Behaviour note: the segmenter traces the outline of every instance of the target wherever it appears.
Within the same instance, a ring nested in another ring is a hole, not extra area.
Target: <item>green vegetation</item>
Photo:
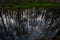
[[[10,4],[12,3],[8,4],[4,4],[0,6],[0,8],[7,8],[12,9],[21,8],[25,8],[38,7],[60,7],[60,3],[47,2],[28,2],[30,3],[27,2],[25,3],[20,3],[12,4],[14,3]]]

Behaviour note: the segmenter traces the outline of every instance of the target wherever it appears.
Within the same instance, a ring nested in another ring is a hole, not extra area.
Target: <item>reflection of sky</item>
[[[60,19],[60,18],[58,18],[55,20],[53,19],[53,22],[52,25],[50,25],[52,21],[52,18],[51,18],[53,14],[49,12],[48,14],[46,14],[46,15],[51,16],[47,19],[47,21],[45,22],[45,14],[43,14],[42,13],[36,19],[33,19],[31,20],[30,16],[29,16],[30,14],[26,15],[25,12],[23,11],[23,18],[22,19],[24,20],[22,21],[21,25],[20,24],[18,24],[19,22],[16,22],[16,20],[13,19],[13,18],[10,18],[9,21],[8,21],[8,18],[6,19],[5,15],[4,14],[2,15],[3,16],[4,23],[8,27],[8,24],[10,22],[10,25],[12,25],[12,27],[15,26],[17,24],[18,26],[17,27],[20,25],[21,27],[24,27],[24,30],[26,30],[27,29],[27,33],[26,34],[23,34],[23,36],[20,36],[20,37],[16,35],[16,32],[14,30],[12,35],[14,36],[15,39],[14,40],[35,40],[35,39],[38,39],[40,37],[40,38],[46,36],[46,37],[51,38],[52,36],[51,35],[54,35],[58,30],[57,29],[53,31],[51,31],[48,29],[48,27],[52,26],[52,27],[55,27],[55,26],[57,24]],[[10,36],[8,36],[8,39],[11,40]],[[1,18],[0,18],[0,24],[1,24]],[[23,30],[22,28],[20,31]],[[45,10],[45,13],[46,13],[46,10]],[[32,14],[32,17],[34,14]],[[25,31],[22,32],[24,33]],[[42,11],[44,13],[44,11]],[[26,21],[24,21],[26,19]],[[47,36],[45,34],[47,34]],[[8,23],[7,22],[8,21]],[[11,30],[12,31],[12,29]],[[26,10],[25,10],[26,11]],[[27,13],[27,12],[26,12]],[[44,15],[44,16],[43,16]],[[8,16],[7,16],[8,17]],[[28,18],[27,18],[28,17]],[[7,21],[6,20],[7,20]],[[52,29],[52,28],[51,28]]]

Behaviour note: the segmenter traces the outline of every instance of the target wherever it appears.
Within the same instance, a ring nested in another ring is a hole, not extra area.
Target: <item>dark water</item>
[[[0,40],[60,40],[60,8],[37,8],[33,7],[35,8],[22,9],[10,10],[4,9],[0,9]]]

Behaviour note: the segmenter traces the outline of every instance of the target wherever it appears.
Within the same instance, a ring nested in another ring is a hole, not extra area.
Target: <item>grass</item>
[[[31,3],[22,3],[9,5],[4,5],[0,6],[0,8],[8,9],[12,9],[21,8],[26,8],[37,7],[60,7],[60,3],[56,3],[48,2],[33,2]]]

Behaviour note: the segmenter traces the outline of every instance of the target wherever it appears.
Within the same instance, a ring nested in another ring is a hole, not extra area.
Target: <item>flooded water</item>
[[[60,9],[60,8],[38,8],[32,7],[34,8],[19,9],[14,10],[8,9],[0,9],[0,40],[55,40],[55,37],[57,40],[60,39],[60,33],[59,35],[60,29],[60,11],[59,13]]]

